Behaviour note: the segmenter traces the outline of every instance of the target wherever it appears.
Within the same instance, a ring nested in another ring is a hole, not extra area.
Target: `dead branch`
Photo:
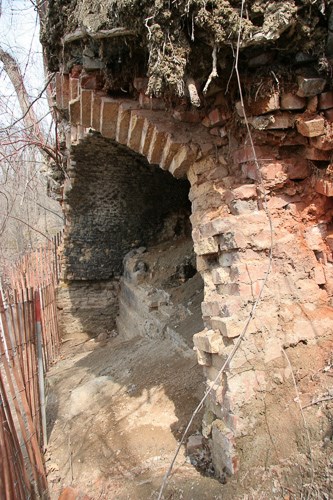
[[[38,120],[30,102],[29,96],[24,83],[22,74],[17,62],[9,53],[5,51],[0,47],[0,61],[3,63],[4,69],[10,80],[15,90],[24,119],[26,127],[34,129],[40,136],[41,132],[40,128],[38,125]]]
[[[42,96],[54,77],[55,74],[53,73],[48,80],[46,84],[42,90],[34,100],[30,102],[29,103],[26,110],[20,118],[16,120],[9,126],[4,129],[0,131],[11,129],[18,123],[23,120],[26,123],[25,119],[32,108],[32,107]],[[38,124],[41,121],[35,116],[36,122],[34,122],[34,125]],[[31,125],[27,123],[27,128],[31,127]],[[1,48],[0,50],[0,59],[1,57]],[[23,112],[22,108],[21,109]]]
[[[126,28],[122,27],[118,27],[108,30],[102,30],[95,32],[89,32],[85,29],[80,28],[72,32],[65,35],[62,40],[63,45],[74,42],[75,41],[80,40],[86,37],[89,37],[93,39],[99,39],[112,38],[124,36],[135,36],[135,32]]]
[[[212,53],[212,70],[208,78],[203,90],[203,93],[206,94],[211,83],[212,79],[218,77],[217,66],[217,49],[216,45],[214,45]]]

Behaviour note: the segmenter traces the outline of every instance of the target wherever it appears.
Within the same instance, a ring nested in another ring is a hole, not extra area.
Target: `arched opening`
[[[176,179],[168,172],[155,165],[149,165],[145,158],[110,139],[105,138],[96,133],[91,133],[72,149],[71,185],[66,189],[64,201],[67,215],[64,256],[64,278],[66,285],[62,289],[68,300],[63,312],[65,334],[72,334],[69,329],[80,330],[90,336],[115,329],[125,338],[144,336],[151,338],[168,336],[178,342],[192,348],[192,335],[203,328],[201,309],[203,297],[203,282],[196,270],[196,262],[191,235],[189,188],[189,182],[185,179]]]

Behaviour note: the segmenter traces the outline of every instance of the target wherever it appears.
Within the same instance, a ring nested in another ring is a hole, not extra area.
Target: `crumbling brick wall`
[[[251,29],[241,54],[240,80],[243,86],[244,108],[240,100],[240,90],[232,74],[234,60],[230,51],[215,52],[221,77],[207,83],[211,62],[211,51],[199,41],[193,44],[189,73],[198,76],[184,81],[185,95],[176,97],[162,78],[165,92],[161,98],[147,96],[148,80],[143,66],[137,67],[137,78],[122,75],[112,55],[107,71],[98,54],[103,44],[93,32],[91,36],[82,30],[66,35],[61,71],[56,76],[56,101],[59,114],[71,129],[67,134],[67,148],[72,155],[65,168],[75,180],[80,168],[72,163],[75,152],[85,151],[86,145],[105,140],[90,133],[91,128],[105,138],[145,157],[149,162],[179,178],[187,178],[191,185],[189,196],[192,206],[192,234],[198,269],[205,283],[202,311],[205,329],[194,336],[194,345],[211,391],[203,421],[203,433],[210,440],[215,469],[219,475],[236,472],[239,467],[265,466],[277,459],[256,452],[261,442],[277,437],[286,444],[281,449],[281,458],[287,458],[302,447],[298,433],[303,426],[285,400],[294,401],[292,371],[283,353],[289,350],[295,372],[301,372],[312,358],[322,367],[332,343],[333,312],[332,305],[333,195],[332,166],[333,91],[325,67],[330,61],[319,57],[313,45],[315,38],[308,40],[307,51],[292,43],[294,33],[303,44],[308,32],[302,19],[294,30],[297,8],[287,8],[287,17],[278,15],[280,7],[286,14],[286,2],[274,2],[266,12],[261,2],[252,2],[254,29],[265,47],[251,48]],[[317,33],[321,48],[327,42],[330,56],[331,36],[327,30],[332,18],[331,10],[321,13],[308,2],[303,2],[301,16],[314,9],[309,33]],[[71,181],[65,180],[64,189],[67,200],[63,209],[70,215],[75,206]],[[270,32],[264,20],[272,17],[278,21],[280,31],[274,33],[276,45],[267,38]],[[123,45],[128,52],[130,45],[109,39],[107,45],[110,54]],[[222,375],[218,374],[241,337],[240,346]],[[267,429],[267,421],[273,407],[276,427]],[[68,230],[75,233],[78,220],[68,218]],[[66,266],[70,265],[70,254],[78,250],[68,248]],[[261,300],[253,315],[253,307],[260,294]],[[199,65],[193,63],[194,55],[198,56]],[[237,36],[236,24],[230,36]],[[314,416],[313,433],[317,422]],[[115,35],[110,27],[109,36]]]
[[[72,154],[80,150],[83,158],[87,159],[85,147],[104,143],[102,138],[88,134],[89,127],[82,127],[81,122],[98,130],[110,140],[122,143],[177,176],[187,177],[191,185],[189,196],[192,204],[192,233],[198,268],[204,279],[205,293],[202,308],[205,329],[193,337],[199,363],[203,365],[211,393],[206,406],[204,434],[212,439],[212,450],[215,468],[220,475],[235,472],[239,466],[238,448],[249,432],[261,437],[259,429],[264,425],[260,418],[265,406],[265,395],[278,390],[292,376],[286,368],[282,350],[302,343],[314,348],[330,337],[333,325],[333,311],[331,307],[332,281],[331,216],[333,207],[329,166],[331,142],[330,137],[330,116],[325,107],[332,94],[324,88],[327,82],[299,79],[292,92],[279,92],[272,83],[264,95],[252,105],[248,97],[246,105],[254,147],[250,145],[243,123],[242,110],[236,102],[234,109],[219,90],[214,96],[214,102],[198,123],[198,111],[160,111],[164,101],[154,100],[146,102],[142,92],[141,100],[127,101],[105,97],[91,89],[80,90],[81,79],[58,75],[69,83],[60,89],[75,88],[78,94],[73,101],[63,93],[57,94],[58,102],[67,102],[72,129]],[[246,335],[223,376],[215,380],[227,357],[242,333],[271,266],[270,273],[254,318],[249,324]],[[95,182],[85,171],[92,162],[88,159],[80,174],[80,166],[71,164],[83,205],[87,202],[85,182],[106,186],[106,178]],[[69,214],[79,208],[68,190],[66,205]],[[140,169],[134,174],[132,168],[124,176],[131,175],[136,183],[140,182]],[[69,230],[75,234],[77,222],[69,218]],[[119,204],[115,212],[120,214],[120,226],[125,213]],[[262,465],[260,456],[252,456],[252,463]],[[158,109],[143,109],[149,105]],[[308,84],[312,90],[303,90]],[[140,88],[141,80],[134,83]]]

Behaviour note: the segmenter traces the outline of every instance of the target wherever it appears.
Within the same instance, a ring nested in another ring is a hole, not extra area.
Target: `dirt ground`
[[[49,440],[47,460],[51,498],[56,500],[65,486],[72,485],[93,499],[136,499],[155,498],[183,430],[204,389],[202,370],[191,351],[183,352],[176,348],[170,340],[153,341],[142,339],[122,343],[117,337],[101,342],[83,339],[81,345],[66,343],[63,350],[63,358],[49,373],[48,425],[49,429]],[[222,485],[214,479],[202,476],[190,463],[182,449],[168,489],[168,498],[221,498]],[[192,427],[192,434],[199,430],[200,416]]]
[[[181,435],[204,390],[204,382],[202,372],[191,350],[181,350],[168,339],[163,340],[137,339],[125,342],[118,337],[100,341],[85,338],[64,344],[62,358],[49,372],[48,422],[49,442],[46,456],[51,500],[56,500],[67,486],[75,488],[74,496],[65,495],[62,499],[104,499],[135,500],[156,499],[165,473],[171,461]],[[303,453],[288,459],[281,459],[273,466],[249,468],[223,484],[212,477],[203,476],[192,464],[184,448],[180,453],[163,498],[191,500],[212,499],[281,499],[285,500],[304,499],[332,499],[332,474],[333,468],[332,435],[327,433],[320,438],[310,434],[315,476],[311,478],[308,455]],[[320,421],[324,409],[322,405],[309,408],[306,415],[311,428],[316,420]],[[287,413],[281,416],[281,445],[291,429],[285,423]],[[262,450],[253,436],[256,454],[267,453],[267,442]],[[201,416],[199,416],[189,434],[199,433]],[[279,453],[276,443],[270,447]]]

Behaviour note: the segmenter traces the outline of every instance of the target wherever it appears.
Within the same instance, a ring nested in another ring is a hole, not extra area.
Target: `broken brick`
[[[267,127],[267,129],[285,129],[290,128],[294,126],[295,118],[293,114],[286,112],[282,113],[277,113],[273,115],[271,120]]]
[[[255,146],[254,149],[250,146],[245,146],[235,151],[233,159],[235,163],[244,163],[249,161],[253,161],[257,157],[258,160],[269,159],[273,159],[274,152],[273,148],[265,146]]]
[[[309,162],[305,159],[298,159],[293,159],[289,160],[291,161],[285,160],[284,161],[285,166],[286,164],[288,178],[291,180],[298,179],[304,179],[308,177],[311,173],[311,169],[309,165]]]
[[[320,194],[322,194],[328,197],[333,197],[333,183],[331,180],[325,179],[318,179],[315,184],[315,191]]]
[[[194,347],[195,351],[196,351],[198,364],[202,366],[211,366],[212,364],[212,354],[201,350],[196,347],[195,348]]]
[[[284,110],[299,110],[303,109],[306,105],[306,99],[304,98],[289,92],[290,93],[285,93],[281,95],[281,109]]]
[[[202,124],[206,127],[216,127],[224,125],[230,116],[227,110],[222,108],[215,108],[202,120]]]
[[[300,134],[306,137],[314,137],[322,135],[324,132],[325,122],[324,118],[318,115],[310,115],[312,116],[303,115],[297,119],[296,124],[297,129]]]
[[[208,330],[207,328],[202,331],[197,333],[193,337],[193,341],[196,348],[208,353],[218,353],[222,342],[222,338],[220,332],[217,330]]]
[[[77,64],[73,66],[70,72],[71,77],[74,78],[79,78],[80,75],[82,71],[82,66],[78,64]]]
[[[102,89],[104,84],[104,80],[102,74],[98,73],[89,73],[81,76],[80,80],[80,84],[82,89],[93,90],[100,90]]]
[[[310,113],[315,113],[317,112],[318,104],[318,95],[310,97],[308,99],[306,111]]]
[[[245,199],[256,198],[257,194],[257,189],[255,184],[245,184],[247,185],[243,185],[236,188],[231,191],[229,197],[232,199]]]
[[[308,147],[306,147],[301,149],[300,154],[306,158],[307,159],[314,161],[329,161],[331,156],[331,155],[330,151],[325,151],[314,148]]]
[[[326,80],[321,78],[310,78],[299,76],[298,79],[298,88],[297,95],[301,97],[310,97],[322,93],[326,84]]]
[[[330,137],[325,134],[326,135],[323,135],[311,138],[310,142],[311,146],[321,150],[328,151],[333,150],[333,136],[331,137]]]

